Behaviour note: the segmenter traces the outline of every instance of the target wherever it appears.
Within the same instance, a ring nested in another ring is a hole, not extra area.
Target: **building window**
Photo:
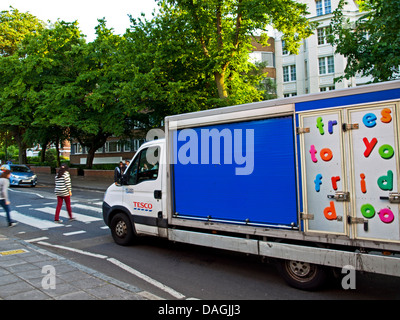
[[[327,40],[328,31],[328,27],[323,27],[325,28],[321,28],[317,29],[317,33],[318,45],[323,45],[328,43]]]
[[[325,87],[320,87],[320,92],[323,92],[335,90],[335,86],[329,86]]]
[[[329,57],[325,57],[319,58],[319,74],[321,75],[325,74],[334,73],[334,57],[332,56],[327,56]]]
[[[274,67],[274,54],[271,52],[262,52],[261,55],[261,60],[262,62],[266,62],[266,67]]]
[[[107,147],[105,148],[107,153],[118,152],[120,152],[120,143],[119,145],[118,141],[108,141],[105,146]]]
[[[282,40],[282,55],[288,55],[289,53],[290,52],[286,49],[286,45],[284,40]]]
[[[297,93],[295,92],[291,93],[286,93],[284,94],[284,98],[292,97],[297,96]]]
[[[284,66],[283,69],[283,81],[286,82],[296,81],[296,67],[295,65],[292,65],[288,66]]]
[[[331,13],[332,12],[331,7],[331,0],[316,0],[316,10],[317,16],[318,16]]]

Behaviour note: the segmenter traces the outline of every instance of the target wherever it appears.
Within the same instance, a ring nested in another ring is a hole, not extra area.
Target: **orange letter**
[[[382,119],[381,117],[381,121],[384,123],[390,123],[392,119],[391,114],[391,110],[387,108],[386,108],[381,111]]]
[[[322,159],[322,160],[326,161],[330,161],[331,160],[333,156],[332,152],[329,148],[325,148],[321,150],[320,155]]]
[[[360,174],[361,180],[360,185],[361,183],[361,191],[364,193],[366,193],[366,185],[365,178],[365,174],[361,173],[363,174]]]
[[[324,216],[329,220],[336,220],[337,218],[334,202],[332,201],[330,201],[330,206],[329,206],[324,209]]]

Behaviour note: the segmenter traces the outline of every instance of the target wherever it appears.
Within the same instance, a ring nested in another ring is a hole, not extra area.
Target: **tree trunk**
[[[215,81],[217,86],[219,98],[224,99],[225,99],[229,96],[228,95],[225,82],[225,71],[221,72],[216,72],[214,73]]]
[[[86,162],[86,166],[89,170],[90,169],[93,167],[93,163],[95,155],[95,153],[97,149],[96,149],[93,147],[91,147],[88,151],[88,153]]]
[[[41,144],[41,160],[40,160],[42,163],[45,162],[46,159],[45,159],[47,147],[48,142]]]

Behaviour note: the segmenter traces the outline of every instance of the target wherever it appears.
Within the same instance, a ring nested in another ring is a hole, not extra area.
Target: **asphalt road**
[[[12,217],[20,223],[12,228],[7,228],[4,211],[0,208],[0,233],[8,236],[22,239],[103,273],[152,293],[157,297],[168,299],[235,300],[303,299],[309,300],[356,299],[400,299],[400,278],[357,273],[355,289],[344,290],[341,286],[341,276],[334,278],[321,291],[307,292],[291,288],[283,280],[272,263],[262,262],[259,258],[240,254],[170,242],[164,239],[148,237],[140,238],[136,244],[128,247],[119,246],[114,243],[109,230],[102,220],[101,208],[103,196],[102,192],[74,188],[72,199],[72,205],[77,221],[69,222],[63,206],[64,223],[60,225],[53,222],[56,200],[52,187],[39,185],[35,188],[12,188],[10,192]]]

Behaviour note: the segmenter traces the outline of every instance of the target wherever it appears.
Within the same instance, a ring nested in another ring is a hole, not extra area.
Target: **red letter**
[[[373,149],[377,143],[377,139],[375,138],[372,139],[370,143],[366,137],[365,138],[364,136],[363,141],[366,147],[364,154],[365,157],[369,157]]]
[[[338,186],[337,188],[337,181],[340,181],[340,177],[338,176],[334,177],[331,177],[332,185],[333,189],[336,190],[337,190]]]

